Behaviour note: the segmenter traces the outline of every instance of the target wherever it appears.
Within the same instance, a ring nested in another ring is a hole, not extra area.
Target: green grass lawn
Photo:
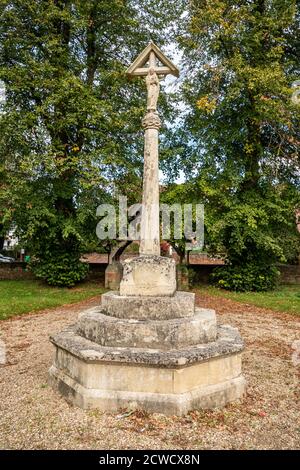
[[[34,280],[2,280],[0,283],[0,321],[18,315],[49,308],[78,302],[103,293],[105,290],[101,284],[94,282],[85,282],[73,288],[58,288],[48,286],[40,281]]]
[[[74,288],[60,288],[50,287],[40,281],[34,280],[11,280],[6,281],[0,281],[0,321],[14,316],[31,312],[78,302],[85,300],[94,296],[101,295],[105,290],[102,284],[94,282],[87,282],[80,284]],[[222,298],[228,298],[243,303],[251,304],[256,306],[270,309],[281,312],[286,312],[300,316],[300,285],[284,285],[271,292],[249,293],[239,293],[227,291],[210,286],[199,286],[199,291]]]
[[[225,290],[210,286],[202,286],[199,288],[200,292],[204,290],[207,294],[219,297],[228,298],[243,303],[251,304],[259,307],[272,309],[273,311],[286,312],[297,315],[300,315],[300,285],[281,285],[276,290],[268,292],[254,292],[242,293],[225,291]]]

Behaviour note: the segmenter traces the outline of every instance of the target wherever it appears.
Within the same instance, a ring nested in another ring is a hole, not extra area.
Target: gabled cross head
[[[155,71],[158,76],[165,76],[171,74],[177,77],[179,76],[179,70],[163,53],[155,44],[151,41],[148,45],[135,60],[127,70],[126,72],[129,77],[140,76],[146,76],[150,73],[150,69]]]

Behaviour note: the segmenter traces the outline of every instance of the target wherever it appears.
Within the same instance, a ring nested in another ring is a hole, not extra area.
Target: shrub
[[[44,280],[50,285],[64,287],[72,287],[77,283],[81,281],[86,277],[89,268],[88,264],[83,263],[72,253],[65,253],[61,254],[57,254],[52,257],[45,257],[32,263],[32,268],[35,275]]]
[[[279,280],[280,272],[274,265],[268,266],[259,265],[254,263],[249,263],[244,265],[227,265],[221,268],[217,268],[211,275],[212,282],[218,287],[229,290],[242,292],[249,291],[265,291],[274,289],[277,285]]]

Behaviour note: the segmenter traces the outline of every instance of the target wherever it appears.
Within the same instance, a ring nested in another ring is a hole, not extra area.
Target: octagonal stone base
[[[236,329],[228,326],[218,327],[218,339],[210,343],[165,351],[154,349],[110,347],[99,345],[76,334],[76,324],[50,339],[56,348],[55,362],[50,370],[50,382],[68,401],[83,408],[95,408],[114,411],[120,408],[142,408],[151,412],[159,412],[170,415],[184,415],[192,409],[222,407],[228,403],[239,399],[244,395],[245,381],[241,373],[241,354],[243,343]]]

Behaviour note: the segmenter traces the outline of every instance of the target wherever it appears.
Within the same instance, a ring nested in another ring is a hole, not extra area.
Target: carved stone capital
[[[158,113],[152,112],[148,112],[145,116],[142,121],[142,125],[144,129],[159,129],[161,126],[161,121],[158,115]]]

